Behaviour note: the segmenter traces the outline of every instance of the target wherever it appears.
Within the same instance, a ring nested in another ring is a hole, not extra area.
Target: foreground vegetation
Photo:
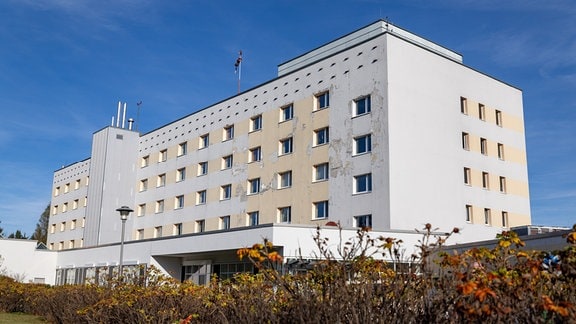
[[[407,260],[402,255],[402,242],[393,238],[371,237],[367,229],[360,230],[354,241],[340,243],[336,251],[330,251],[328,242],[318,229],[315,238],[322,260],[313,265],[309,271],[293,274],[282,274],[275,270],[283,261],[270,242],[239,250],[238,257],[250,259],[259,269],[258,275],[239,274],[231,281],[213,280],[209,286],[197,286],[189,282],[179,283],[160,275],[152,268],[139,283],[112,282],[107,286],[51,286],[19,283],[6,277],[0,278],[0,312],[21,312],[41,316],[53,323],[232,323],[329,323],[454,323],[471,322],[572,323],[576,318],[576,224],[567,237],[567,248],[558,252],[561,262],[544,269],[542,265],[545,256],[542,252],[521,250],[523,243],[514,232],[503,232],[494,248],[473,249],[460,253],[442,250],[445,241],[459,229],[438,237],[428,223],[422,232],[418,255],[413,255]],[[376,256],[394,260],[387,263],[377,260]],[[404,261],[411,261],[411,266],[399,267]]]

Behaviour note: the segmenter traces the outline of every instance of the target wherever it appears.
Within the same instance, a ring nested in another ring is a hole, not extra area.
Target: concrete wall
[[[37,241],[14,239],[0,239],[0,274],[9,276],[25,283],[31,282],[38,283],[54,284],[56,264],[57,264],[57,252],[51,251],[45,249],[41,250],[36,249]]]

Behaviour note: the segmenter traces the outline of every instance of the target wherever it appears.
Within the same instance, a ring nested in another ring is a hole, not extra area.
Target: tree
[[[17,239],[28,239],[28,238],[26,234],[21,232],[20,230],[16,230],[16,232],[15,233],[11,233],[8,237],[8,238]]]
[[[4,237],[4,235],[3,231],[4,231],[2,227],[0,227],[0,238]],[[0,222],[1,224],[1,220]]]
[[[36,228],[34,233],[31,237],[31,239],[37,240],[39,242],[46,244],[47,240],[47,236],[49,224],[50,209],[50,205],[49,203],[42,214],[41,214],[39,219],[36,225]]]

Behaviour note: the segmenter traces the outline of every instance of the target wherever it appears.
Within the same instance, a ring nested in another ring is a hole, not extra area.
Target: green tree
[[[12,233],[8,236],[8,238],[19,239],[28,239],[28,238],[26,234],[21,232],[20,230],[16,230],[16,232]]]
[[[2,227],[0,227],[0,238],[3,237],[4,237],[4,235],[3,231],[4,231]],[[1,224],[1,220],[0,222]]]
[[[39,242],[46,244],[47,240],[47,236],[49,224],[50,209],[50,205],[49,203],[42,214],[41,214],[39,219],[36,225],[35,231],[31,237],[31,239],[37,240]]]

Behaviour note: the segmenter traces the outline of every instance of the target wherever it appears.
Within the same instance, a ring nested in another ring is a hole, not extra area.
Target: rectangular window
[[[201,135],[199,139],[199,149],[205,148],[208,147],[209,143],[209,134],[203,134],[205,135]]]
[[[469,134],[464,132],[462,132],[462,148],[466,150],[469,150]]]
[[[372,180],[370,172],[369,174],[365,174],[356,176],[354,178],[354,193],[360,193],[371,192],[372,190]]]
[[[198,176],[205,175],[207,174],[208,170],[208,162],[206,161],[204,162],[200,162],[198,165]]]
[[[480,144],[481,154],[486,155],[488,154],[487,141],[485,138],[480,138]]]
[[[371,136],[372,135],[369,134],[365,135],[354,138],[354,148],[353,146],[354,155],[357,155],[365,153],[371,152]]]
[[[182,209],[184,206],[184,196],[182,195],[180,195],[175,197],[175,202],[174,209]]]
[[[280,154],[278,155],[283,155],[288,154],[293,152],[293,141],[292,137],[288,138],[287,138],[280,141]]]
[[[354,219],[355,227],[362,228],[371,228],[372,226],[372,215],[362,215],[358,216],[355,216]]]
[[[460,100],[461,113],[467,115],[468,113],[467,103],[467,99],[463,97],[461,97]]]
[[[498,150],[498,157],[500,160],[504,160],[504,145],[500,143],[499,142],[497,146]]]
[[[252,117],[250,121],[250,131],[257,131],[262,129],[262,115],[258,115],[253,117]]]
[[[164,210],[164,200],[158,200],[157,202],[156,200],[156,205],[155,212],[158,213],[162,213]]]
[[[255,226],[259,224],[259,211],[248,212],[248,226]]]
[[[464,170],[464,182],[466,185],[470,185],[471,183],[471,172],[470,168],[465,167]]]
[[[186,177],[186,170],[185,168],[181,168],[177,170],[176,179],[177,182],[184,181]]]
[[[261,147],[256,147],[249,150],[249,162],[254,162],[261,161]]]
[[[198,191],[196,195],[196,204],[198,205],[205,204],[206,202],[207,194],[206,190],[201,190],[203,191]]]
[[[77,199],[76,198],[73,202],[73,207],[72,207],[74,210],[78,208],[79,200]]]
[[[260,192],[260,178],[254,178],[256,179],[252,179],[248,180],[249,194],[255,194]]]
[[[288,171],[280,173],[279,174],[279,189],[291,187],[292,185],[292,171]]]
[[[67,212],[68,208],[68,203],[67,202],[63,203],[62,213],[63,212]]]
[[[55,233],[56,228],[56,224],[52,224],[50,227],[50,232],[51,234]]]
[[[502,176],[500,176],[499,179],[499,189],[501,193],[506,193],[506,178]]]
[[[319,181],[326,180],[329,178],[328,167],[328,163],[323,163],[314,166],[314,181]]]
[[[88,199],[86,195],[84,198],[84,201],[83,206],[86,207],[87,205],[87,199]]]
[[[161,187],[165,186],[166,182],[166,174],[159,174],[157,178],[157,187]]]
[[[233,162],[233,156],[231,155],[229,155],[222,158],[222,170],[228,169],[232,168]]]
[[[63,231],[65,231],[66,227],[66,222],[61,222],[60,229],[61,233]]]
[[[220,217],[220,229],[229,229],[230,227],[230,216],[222,216],[224,217]]]
[[[52,214],[55,215],[58,213],[58,205],[54,205],[52,210]]]
[[[488,172],[482,172],[482,187],[485,189],[489,189],[489,176]]]
[[[68,193],[69,192],[70,184],[71,183],[67,183],[64,187],[64,193]]]
[[[486,225],[490,225],[491,223],[491,210],[489,208],[485,208],[484,211],[484,224]]]
[[[145,191],[148,189],[148,179],[142,179],[140,182],[139,190],[140,192]]]
[[[278,209],[279,217],[279,222],[284,223],[291,223],[291,207],[282,207]]]
[[[159,160],[157,161],[161,162],[165,162],[167,159],[167,151],[166,149],[159,151]]]
[[[139,240],[145,239],[144,238],[144,229],[138,229],[137,231],[137,235],[136,239]]]
[[[501,214],[501,223],[502,227],[508,227],[508,213],[506,211],[502,211]]]
[[[178,235],[182,235],[182,223],[178,223],[173,225],[173,235],[180,236]]]
[[[158,238],[162,237],[162,226],[158,226],[154,228],[154,238]]]
[[[56,187],[54,193],[54,195],[55,197],[59,195],[60,193],[60,187]]]
[[[73,230],[76,228],[77,221],[78,220],[74,219],[71,221],[70,229]]]
[[[330,128],[326,127],[314,131],[314,145],[316,146],[328,143],[329,141],[329,129]]]
[[[329,92],[326,92],[316,95],[316,109],[318,110],[326,108],[330,107],[329,106]]]
[[[329,211],[328,206],[328,201],[321,201],[319,202],[314,202],[314,218],[317,219],[321,219],[328,218],[329,213],[327,212]]]
[[[221,200],[226,200],[231,199],[231,184],[226,184],[228,185],[221,186]]]
[[[141,160],[141,167],[143,168],[148,166],[149,164],[149,155],[142,157]]]
[[[70,249],[74,248],[75,241],[74,240],[70,240],[69,243],[69,247]]]
[[[479,117],[480,120],[485,121],[485,107],[484,105],[479,103],[478,105]]]
[[[371,110],[371,96],[367,96],[362,98],[354,100],[354,107],[353,116],[357,116],[369,113]]]
[[[137,212],[137,216],[144,216],[146,213],[146,204],[140,204],[139,206],[138,204]]]
[[[472,222],[472,207],[471,205],[467,205],[465,206],[466,218],[466,222]]]
[[[80,185],[80,181],[79,179],[75,181],[74,189],[77,190],[79,189]]]
[[[197,220],[195,224],[195,231],[198,233],[205,232],[205,220]]]
[[[233,125],[229,125],[229,126],[224,127],[223,134],[223,141],[225,141],[230,140],[234,138],[234,127]]]
[[[178,156],[182,156],[187,154],[187,142],[183,142],[178,145]]]
[[[280,122],[282,122],[293,119],[293,105],[291,104],[280,108]]]
[[[501,126],[503,126],[502,121],[502,112],[499,110],[495,110],[495,117],[497,126],[503,127]]]

